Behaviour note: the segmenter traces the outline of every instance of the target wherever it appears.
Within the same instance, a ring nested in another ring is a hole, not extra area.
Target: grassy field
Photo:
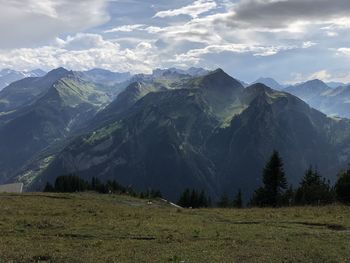
[[[350,262],[350,207],[337,206],[275,209],[207,209],[191,210],[177,209],[159,201],[149,205],[146,201],[123,196],[86,194],[24,194],[22,195],[0,195],[0,262]]]

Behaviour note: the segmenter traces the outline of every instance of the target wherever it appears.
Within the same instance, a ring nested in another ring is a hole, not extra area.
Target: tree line
[[[301,205],[324,205],[333,203],[337,201],[346,204],[350,204],[350,165],[347,170],[343,170],[339,172],[336,183],[332,186],[329,180],[322,177],[317,169],[310,166],[305,173],[296,190],[288,183],[285,175],[283,161],[278,152],[274,151],[264,167],[262,174],[262,186],[255,190],[247,206],[268,207],[275,207]],[[92,177],[91,181],[87,181],[73,174],[57,177],[53,185],[49,183],[46,184],[44,192],[64,192],[62,193],[92,191],[104,194],[108,193],[125,194],[142,198],[161,198],[163,194],[158,190],[154,190],[150,189],[144,192],[138,192],[130,187],[124,187],[114,180],[103,183],[96,177]],[[244,203],[241,189],[237,192],[231,201],[227,193],[223,193],[218,202],[213,204],[211,199],[203,190],[191,189],[187,188],[183,192],[178,200],[177,204],[182,207],[189,208],[202,208],[214,206],[225,208],[231,207],[238,208],[242,208]]]
[[[331,182],[322,177],[316,168],[311,167],[307,169],[298,187],[294,190],[292,186],[288,186],[284,171],[282,159],[277,151],[274,151],[268,162],[267,162],[263,171],[263,186],[256,190],[251,200],[251,205],[262,207],[268,206],[272,207],[298,205],[324,205],[333,203],[337,201],[342,203],[349,204],[350,202],[350,166],[347,170],[343,170],[338,173],[336,185],[331,185]]]
[[[300,205],[327,205],[338,201],[345,204],[350,204],[350,167],[346,170],[339,171],[336,184],[332,186],[329,180],[322,177],[317,169],[310,166],[306,171],[298,187],[295,190],[292,185],[288,185],[284,170],[283,161],[278,152],[274,151],[264,168],[262,174],[262,186],[255,190],[247,206],[264,207],[276,207]],[[232,207],[239,208],[243,207],[242,192],[240,189],[232,201],[226,192],[223,194],[216,205],[216,206],[224,208]],[[191,196],[188,189],[186,189],[179,198],[178,205],[185,207],[197,208],[198,204],[192,196],[198,194],[193,188]],[[209,207],[208,203],[199,207]],[[202,190],[201,195],[208,199]]]
[[[114,180],[109,180],[105,183],[101,182],[98,178],[94,177],[89,181],[83,179],[73,174],[63,175],[56,178],[54,184],[47,182],[43,192],[71,193],[91,191],[96,192],[102,194],[123,194],[141,198],[161,198],[162,196],[161,191],[157,190],[150,189],[144,192],[139,192],[135,191],[132,187],[127,187],[123,186]]]

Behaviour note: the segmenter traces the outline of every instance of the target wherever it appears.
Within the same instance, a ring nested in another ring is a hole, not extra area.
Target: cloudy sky
[[[178,67],[183,68],[194,66],[212,69],[220,67],[232,75],[246,81],[252,81],[261,76],[270,76],[282,82],[298,82],[309,79],[318,78],[328,81],[337,81],[350,82],[350,0],[344,0],[179,0],[11,0],[0,0],[0,68],[10,68],[22,70],[41,68],[48,70],[59,66],[79,70],[99,67],[116,71],[149,72],[154,68]]]

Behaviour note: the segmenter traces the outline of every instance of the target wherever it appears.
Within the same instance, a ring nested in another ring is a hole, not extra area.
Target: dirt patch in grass
[[[321,227],[336,231],[349,231],[350,229],[342,225],[336,224],[322,223],[304,222],[294,222],[297,224],[303,225],[311,227]]]

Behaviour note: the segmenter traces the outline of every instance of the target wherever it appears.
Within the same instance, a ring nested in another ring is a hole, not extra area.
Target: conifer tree
[[[176,203],[180,206],[185,207],[190,207],[191,205],[190,206],[191,200],[191,193],[189,189],[185,189],[185,190],[180,197],[178,202]]]
[[[223,208],[228,208],[230,205],[230,201],[228,196],[227,193],[223,193],[218,203],[218,207]]]
[[[233,201],[233,207],[237,208],[241,208],[243,207],[242,192],[240,188],[238,191],[238,192]]]
[[[188,208],[199,208],[208,207],[209,205],[209,200],[206,196],[205,192],[204,191],[198,192],[198,191],[194,189],[190,190],[191,189],[186,189],[181,195],[177,203],[180,206]]]
[[[202,190],[199,195],[199,207],[207,207],[209,206],[208,202],[208,198],[207,198],[205,193],[204,190]]]
[[[330,185],[330,182],[328,182],[323,178],[319,174],[317,170],[311,167],[306,171],[298,189],[296,190],[295,199],[296,204],[301,205],[312,205],[327,204],[333,202],[334,198],[334,194],[333,190]]]
[[[270,206],[274,207],[282,205],[282,198],[283,192],[287,187],[287,181],[285,175],[283,166],[283,162],[278,152],[275,150],[269,160],[266,164],[263,173],[263,186],[256,190],[254,195],[252,199],[252,204],[260,206]]]
[[[54,192],[55,190],[53,186],[48,182],[47,182],[43,191],[44,192]]]
[[[336,196],[337,194],[337,200],[343,203],[350,204],[350,165],[347,171],[342,171],[338,174],[338,178],[337,182],[335,186]]]

